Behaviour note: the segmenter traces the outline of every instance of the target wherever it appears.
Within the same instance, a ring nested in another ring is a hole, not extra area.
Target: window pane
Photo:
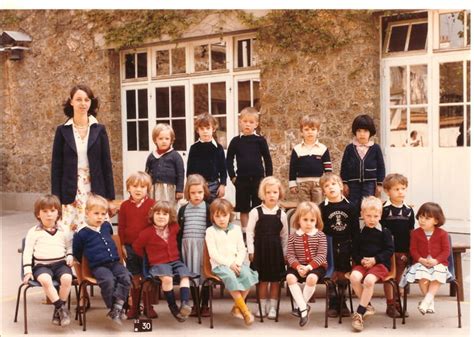
[[[211,44],[211,64],[212,70],[222,69],[226,69],[226,44],[225,42],[221,42],[219,43]]]
[[[463,106],[441,106],[440,109],[439,142],[439,147],[453,147],[457,146],[457,140],[459,133],[460,127],[462,127],[463,119]]]
[[[412,25],[409,43],[408,50],[424,50],[426,45],[428,27],[428,23],[422,23],[420,24],[416,24]]]
[[[156,52],[156,74],[157,76],[164,75],[169,75],[170,73],[170,61],[169,50],[162,50]]]
[[[194,90],[194,114],[197,115],[209,112],[208,99],[209,99],[208,92],[208,85],[209,84],[206,83],[202,84],[194,84],[193,86]]]
[[[135,122],[127,122],[127,142],[128,146],[127,147],[128,151],[136,151],[137,149],[137,132],[136,127],[137,129],[137,123]]]
[[[440,34],[439,38],[440,44],[439,48],[458,48],[464,46],[464,31],[463,12],[454,12],[452,13],[440,14],[439,19],[439,30]]]
[[[185,115],[185,91],[184,86],[175,86],[171,87],[171,107],[172,105],[171,113],[172,117],[184,117]]]
[[[406,66],[400,66],[396,67],[390,67],[390,105],[403,105],[407,103],[406,92],[406,75],[407,71]]]
[[[135,90],[127,90],[126,93],[126,97],[127,115],[127,119],[135,119],[136,117],[136,103]]]
[[[139,90],[138,91],[138,117],[141,118],[148,118],[148,110],[147,89],[141,89]]]
[[[204,45],[194,46],[194,66],[195,72],[202,71],[208,71],[209,69],[209,45]]]
[[[219,82],[215,83],[211,83],[211,112],[213,115],[217,115],[226,114],[226,83],[224,82]]]
[[[260,96],[259,91],[260,81],[253,81],[253,105],[256,109],[260,111]]]
[[[127,79],[131,78],[135,78],[135,54],[126,54],[125,57],[125,78]]]
[[[444,103],[463,102],[463,66],[462,62],[455,62],[451,63],[440,63],[440,87],[439,91],[440,99],[440,103]]]
[[[182,48],[178,48],[172,49],[172,72],[173,74],[177,74],[186,73],[186,66],[185,49],[183,46]]]
[[[427,65],[416,65],[410,67],[410,104],[428,104],[427,93],[427,85],[428,87],[427,78]]]
[[[156,88],[155,93],[156,91],[156,114],[157,118],[164,117],[169,117],[169,89],[170,88],[167,87],[163,88]]]
[[[237,54],[238,63],[238,67],[246,67],[251,66],[251,41],[250,39],[246,39],[244,40],[239,40],[237,44],[238,51]]]
[[[390,39],[388,48],[388,52],[392,52],[403,51],[405,50],[405,46],[407,35],[408,29],[408,25],[404,25],[402,26],[394,26],[392,27]]]
[[[405,146],[407,137],[407,110],[404,108],[397,108],[393,109],[390,109],[390,147],[396,147]]]
[[[408,145],[414,147],[428,147],[428,117],[427,108],[423,107],[421,108],[411,108],[410,113],[410,133],[408,141]]]
[[[467,76],[467,102],[471,102],[471,93],[470,82],[471,78],[470,65],[470,61],[467,61],[467,72],[466,70]]]
[[[467,140],[467,146],[470,146],[470,105],[466,106],[467,122],[465,127],[464,123],[463,123],[459,126],[458,135],[456,141],[456,145],[459,146],[464,146],[464,145]],[[465,133],[466,130],[466,135]]]
[[[218,128],[216,132],[216,138],[217,142],[221,144],[225,150],[227,147],[227,134],[226,121],[226,117],[217,117],[218,124]]]
[[[139,150],[142,151],[148,151],[148,142],[149,144],[148,135],[148,121],[140,121],[138,122],[139,132]]]
[[[137,72],[138,73],[137,77],[147,77],[147,53],[138,53],[137,56],[137,61],[138,65]]]
[[[239,114],[243,108],[251,106],[251,105],[250,79],[249,81],[239,81],[238,84],[238,104]]]
[[[180,151],[186,151],[186,125],[185,127],[186,121],[184,120],[173,120],[172,123],[172,127],[175,132],[176,139],[175,139],[173,147],[177,150]]]

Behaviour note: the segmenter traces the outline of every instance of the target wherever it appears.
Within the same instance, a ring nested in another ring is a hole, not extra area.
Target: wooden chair
[[[450,254],[448,260],[448,269],[452,276],[447,280],[446,284],[450,284],[454,287],[457,299],[457,304],[458,324],[458,328],[462,328],[461,317],[461,311],[460,300],[459,285],[457,279],[456,281],[455,272],[454,261],[451,236],[449,234]],[[406,316],[405,316],[407,309],[407,296],[409,284],[408,282],[404,289],[404,294],[402,312],[402,324],[405,324],[405,320]],[[416,281],[412,283],[418,283],[417,279]]]

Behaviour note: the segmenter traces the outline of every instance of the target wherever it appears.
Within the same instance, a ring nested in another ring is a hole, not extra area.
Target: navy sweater
[[[341,166],[341,177],[344,183],[353,182],[375,181],[379,184],[381,184],[385,177],[385,168],[384,161],[381,149],[379,145],[375,144],[369,147],[364,159],[361,159],[358,153],[355,145],[352,143],[346,146],[342,159]]]
[[[402,207],[397,207],[388,202],[387,201],[384,205],[381,221],[382,226],[390,230],[394,238],[395,252],[408,253],[409,255],[410,243],[410,234],[414,227],[415,220],[413,209],[403,203]]]
[[[228,148],[226,161],[228,173],[230,178],[237,176],[242,177],[253,177],[260,178],[272,175],[273,171],[272,162],[267,142],[264,137],[254,134],[246,136],[242,135],[234,137],[231,141]],[[234,158],[236,159],[237,167],[237,173],[234,169]],[[265,169],[263,163],[264,161]]]
[[[358,235],[360,230],[359,227],[359,218],[355,208],[345,197],[342,201],[334,203],[323,201],[319,206],[321,211],[321,215],[324,225],[323,232],[327,235],[332,237],[335,246],[339,243],[350,241]]]
[[[183,192],[184,182],[184,164],[180,154],[177,151],[173,150],[163,154],[160,158],[156,158],[152,152],[148,157],[146,163],[145,172],[149,174],[152,177],[153,183],[162,183],[171,184],[176,186],[176,192]]]
[[[305,153],[302,144],[298,144],[293,148],[290,159],[289,175],[290,187],[295,184],[298,177],[302,178],[305,177],[321,177],[326,172],[332,172],[332,166],[329,151],[325,145],[318,143],[319,145],[313,149],[311,154]]]
[[[365,257],[375,257],[376,264],[384,264],[390,271],[391,261],[391,257],[394,252],[394,246],[392,236],[389,230],[381,226],[371,228],[364,226],[360,233],[353,241],[353,247],[352,251],[353,263],[356,265],[361,265],[361,260]]]
[[[82,256],[85,255],[89,263],[90,268],[92,269],[108,263],[120,261],[120,258],[115,243],[112,238],[113,230],[111,224],[108,222],[104,222],[100,228],[100,233],[88,227],[83,227],[79,232],[75,233],[73,240],[73,255],[80,263],[82,260]]]
[[[200,174],[205,178],[207,182],[213,182],[217,180],[219,181],[220,185],[226,185],[227,174],[226,169],[225,154],[222,146],[217,142],[217,147],[211,142],[204,142],[198,141],[190,147],[188,160],[187,163],[186,177],[192,174]]]

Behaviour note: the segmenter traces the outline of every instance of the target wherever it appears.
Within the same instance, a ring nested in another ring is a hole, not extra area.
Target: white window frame
[[[150,61],[149,52],[148,48],[137,48],[139,49],[128,50],[120,54],[120,71],[122,84],[129,82],[141,82],[149,80],[150,76]],[[147,53],[147,76],[143,77],[138,77],[138,64],[137,55],[141,53]],[[126,69],[125,71],[126,63],[126,55],[130,55],[128,54],[133,54],[135,59],[135,78],[125,78],[126,74]]]
[[[258,59],[254,51],[255,49],[255,44],[256,38],[255,34],[245,34],[241,35],[234,36],[233,47],[234,55],[233,53],[234,61],[232,65],[235,71],[242,71],[254,69],[258,69]],[[251,64],[247,66],[238,67],[238,42],[244,40],[248,40],[249,38],[251,46],[250,51],[250,56]]]
[[[409,51],[408,48],[411,36],[412,26],[417,24],[426,23],[428,26],[428,19],[421,18],[417,19],[412,19],[408,20],[400,21],[389,22],[387,26],[387,31],[385,36],[385,40],[383,44],[383,56],[409,55],[416,54],[424,54],[427,52],[428,42],[428,32],[427,36],[424,49],[413,50]],[[404,51],[390,52],[387,50],[389,46],[390,40],[392,33],[392,28],[401,26],[408,26],[407,36],[406,37]]]
[[[440,21],[439,23],[439,18],[441,14],[447,14],[455,12],[459,12],[464,11],[467,17],[468,10],[452,9],[454,10],[439,10],[433,12],[433,52],[452,52],[458,50],[470,50],[470,45],[468,45],[467,32],[467,25],[468,27],[467,19],[464,25],[464,47],[448,48],[440,48],[439,43],[440,45],[439,37],[440,31],[439,27]],[[472,24],[471,27],[472,29]]]

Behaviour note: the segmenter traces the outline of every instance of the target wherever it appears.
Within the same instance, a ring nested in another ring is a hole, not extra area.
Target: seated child
[[[298,230],[290,235],[288,242],[287,257],[288,267],[286,279],[292,296],[299,310],[300,321],[299,322],[300,327],[305,326],[309,321],[309,316],[310,306],[307,304],[316,290],[316,285],[319,279],[323,278],[326,272],[327,262],[327,240],[325,235],[322,231],[323,227],[320,211],[316,203],[306,201],[299,204],[294,214],[292,226]],[[306,284],[302,292],[298,282]]]
[[[23,252],[23,268],[24,274],[23,283],[27,285],[30,280],[34,279],[40,283],[48,299],[53,303],[54,307],[52,323],[58,325],[65,326],[70,324],[70,314],[66,304],[70,292],[72,280],[72,272],[71,267],[73,262],[72,253],[69,237],[63,228],[57,225],[57,221],[61,216],[62,208],[59,199],[53,195],[45,195],[36,200],[34,207],[34,215],[40,222],[30,229],[26,235],[25,246]],[[60,282],[59,293],[53,285],[53,279]]]
[[[150,267],[150,274],[161,279],[162,286],[170,311],[178,322],[184,322],[189,316],[192,309],[189,304],[190,292],[190,284],[189,277],[194,276],[180,259],[177,236],[180,229],[177,223],[175,208],[172,204],[166,201],[157,201],[151,209],[149,213],[149,221],[152,225],[142,230],[132,246],[136,254],[142,257],[147,254]],[[173,290],[173,278],[178,275],[180,279],[180,288],[181,308],[177,306]]]
[[[112,237],[113,233],[112,225],[107,221],[105,221],[108,209],[108,203],[106,199],[97,195],[91,194],[88,199],[86,205],[86,211],[87,225],[74,235],[73,242],[73,256],[81,264],[83,255],[87,258],[92,275],[95,277],[100,288],[102,297],[109,311],[107,317],[111,319],[116,323],[120,325],[122,320],[127,319],[123,306],[127,298],[131,284],[130,274],[126,267],[120,262],[120,257],[118,250]]]
[[[364,318],[375,314],[375,310],[370,303],[374,290],[374,286],[377,281],[384,278],[388,275],[391,265],[391,257],[394,251],[394,246],[391,233],[388,229],[382,227],[379,222],[382,214],[382,202],[377,198],[373,196],[363,198],[361,205],[361,215],[363,219],[364,226],[357,237],[353,242],[353,247],[352,254],[354,266],[350,275],[350,281],[353,289],[360,301],[357,310],[353,315],[352,320],[352,326],[355,331],[362,331]]]
[[[235,303],[230,313],[235,317],[244,319],[245,324],[249,325],[253,323],[254,317],[246,305],[245,300],[252,285],[258,284],[258,273],[243,263],[247,253],[244,242],[241,227],[231,223],[233,215],[233,208],[230,202],[225,199],[215,199],[210,206],[210,212],[213,225],[207,229],[205,239],[209,254],[213,273],[221,278]]]

